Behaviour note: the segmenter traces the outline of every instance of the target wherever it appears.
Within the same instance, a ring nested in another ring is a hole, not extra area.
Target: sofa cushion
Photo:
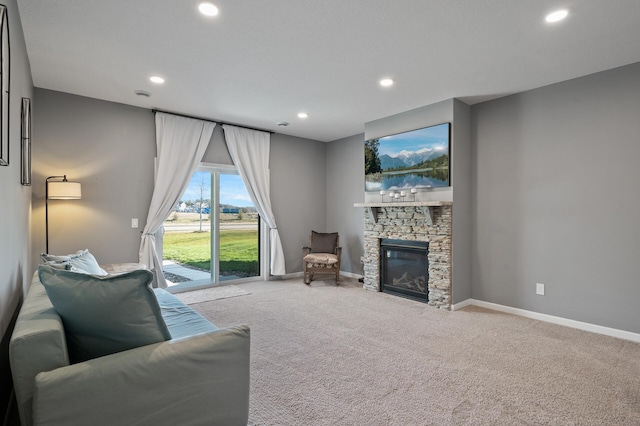
[[[68,266],[66,269],[78,272],[96,275],[107,275],[106,271],[100,267],[94,256],[90,253],[88,249],[78,251],[74,254],[64,255],[55,255],[43,253],[41,255],[42,259],[48,264],[52,266],[56,266],[60,269],[65,269],[59,267],[62,265]]]
[[[163,289],[153,289],[161,309],[163,318],[171,335],[172,340],[179,339],[199,334],[218,330],[218,328],[197,312],[185,304],[174,295]]]
[[[338,233],[319,233],[312,230],[311,241],[311,253],[334,253],[337,245]]]
[[[99,276],[55,269],[41,264],[38,269],[39,278],[45,288],[51,302],[63,321],[71,362],[78,362],[141,346],[168,340],[171,336],[162,317],[160,307],[150,286],[154,274],[147,270],[137,270],[117,275]]]

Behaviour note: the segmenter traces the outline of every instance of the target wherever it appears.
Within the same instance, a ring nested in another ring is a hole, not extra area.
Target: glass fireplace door
[[[428,281],[429,277],[428,266],[428,242],[382,239],[381,244],[381,291],[428,302]]]

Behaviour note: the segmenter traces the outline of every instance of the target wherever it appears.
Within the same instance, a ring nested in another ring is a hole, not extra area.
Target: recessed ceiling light
[[[141,90],[135,90],[134,93],[139,96],[147,97],[151,97],[151,93],[147,91]]]
[[[152,76],[148,79],[152,82],[157,84],[161,84],[165,82],[164,78],[163,78],[159,76]]]
[[[280,121],[282,122],[277,122],[276,124],[281,127],[285,127],[289,125],[289,123],[284,121]]]
[[[560,10],[558,10],[553,12],[549,14],[545,17],[546,22],[551,23],[559,22],[560,21],[564,19],[568,16],[568,10],[564,9]]]
[[[299,114],[298,112],[298,117],[304,119],[304,118],[308,118],[308,113],[304,112],[300,112]]]
[[[381,79],[379,83],[381,86],[386,87],[390,86],[394,84],[394,82],[392,79],[388,78],[383,78],[385,79]]]
[[[200,12],[204,15],[207,16],[216,16],[219,12],[218,8],[213,4],[209,2],[201,2],[198,7]]]

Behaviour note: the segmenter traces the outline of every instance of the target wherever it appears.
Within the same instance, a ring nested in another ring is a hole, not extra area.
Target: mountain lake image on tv
[[[450,122],[437,125],[365,141],[365,191],[398,190],[413,188],[427,188],[446,187],[450,185],[449,161],[450,139]]]

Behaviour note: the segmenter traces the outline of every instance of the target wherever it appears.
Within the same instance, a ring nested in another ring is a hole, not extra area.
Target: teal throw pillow
[[[98,276],[57,269],[41,264],[38,269],[38,275],[54,308],[62,319],[71,361],[74,363],[154,343],[170,340],[171,336],[162,317],[160,307],[150,284],[153,278],[152,272],[147,270],[138,270],[116,275]]]

